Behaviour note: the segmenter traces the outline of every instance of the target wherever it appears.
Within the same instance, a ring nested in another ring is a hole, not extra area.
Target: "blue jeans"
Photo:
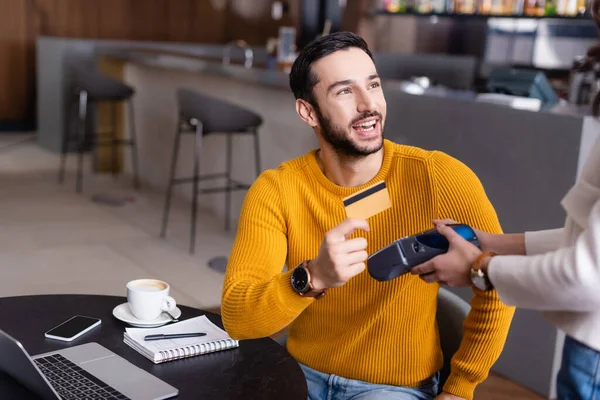
[[[430,400],[437,396],[438,390],[439,373],[432,377],[428,383],[422,386],[416,388],[412,388],[388,385],[382,385],[344,378],[336,375],[331,375],[320,372],[300,364],[306,378],[308,387],[308,400],[373,400],[377,399],[398,400]]]
[[[565,340],[561,367],[557,379],[557,394],[559,400],[600,400],[600,353],[567,336]]]

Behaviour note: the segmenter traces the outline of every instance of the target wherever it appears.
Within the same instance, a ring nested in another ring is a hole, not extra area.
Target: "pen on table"
[[[162,334],[148,335],[144,337],[144,341],[148,341],[166,339],[189,338],[192,337],[197,337],[204,336],[207,334],[204,332],[197,332],[195,333],[191,333],[169,334]]]

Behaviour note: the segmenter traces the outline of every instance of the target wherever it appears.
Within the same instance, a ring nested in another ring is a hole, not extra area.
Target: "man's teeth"
[[[355,127],[358,127],[369,128],[373,127],[376,123],[376,122],[374,119],[373,121],[369,121],[361,124],[357,124],[353,126]]]

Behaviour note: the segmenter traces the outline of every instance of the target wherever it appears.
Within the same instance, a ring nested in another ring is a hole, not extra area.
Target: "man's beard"
[[[349,129],[351,130],[354,124],[363,119],[370,117],[378,117],[381,131],[380,144],[375,147],[361,147],[355,143],[347,136],[347,131],[333,124],[331,120],[322,115],[319,109],[315,107],[315,111],[321,128],[321,133],[324,138],[340,156],[355,158],[364,157],[377,152],[383,147],[383,119],[381,114],[377,112],[367,112],[362,114],[351,122]]]

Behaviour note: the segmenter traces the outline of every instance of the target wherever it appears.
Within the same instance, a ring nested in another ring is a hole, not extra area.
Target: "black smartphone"
[[[44,337],[52,339],[70,342],[88,332],[101,324],[101,320],[97,318],[77,315],[46,332]]]
[[[448,251],[449,245],[448,240],[434,228],[429,230],[412,236],[408,236],[397,240],[369,256],[367,262],[367,268],[370,275],[375,279],[379,281],[387,281],[407,273],[414,267]],[[480,247],[479,241],[474,231],[470,226],[463,224],[449,224],[448,226],[455,230],[462,237],[476,246]]]

